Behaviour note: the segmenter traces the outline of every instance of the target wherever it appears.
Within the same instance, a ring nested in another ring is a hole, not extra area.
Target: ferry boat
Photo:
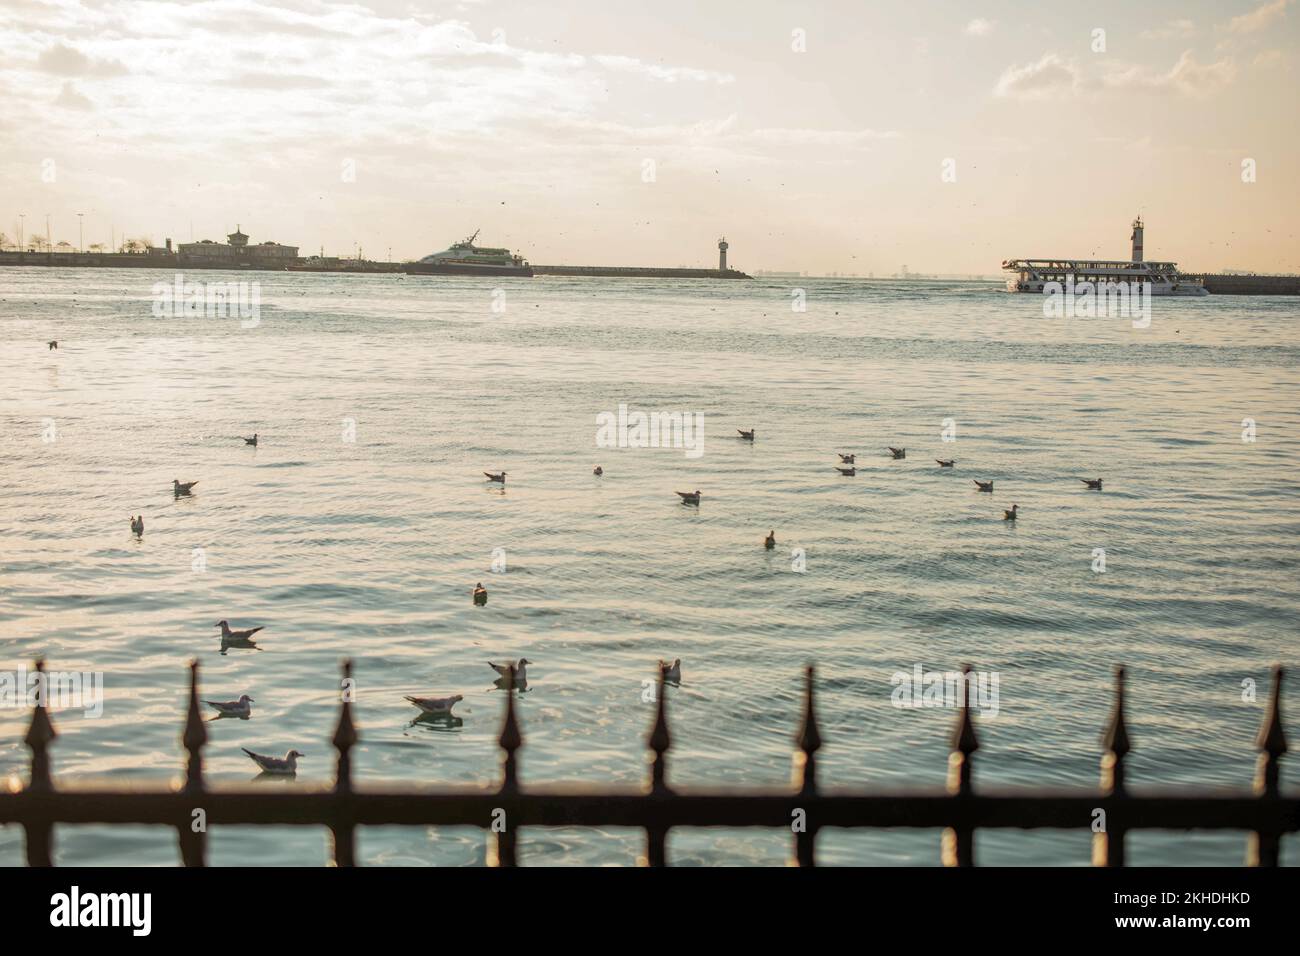
[[[531,277],[535,274],[526,260],[504,248],[477,247],[473,244],[478,234],[477,230],[473,235],[440,252],[434,253],[414,262],[402,263],[402,272],[415,275],[470,275]]]
[[[1129,261],[1111,260],[1046,259],[1011,259],[1003,261],[1002,269],[1013,274],[1006,281],[1007,292],[1043,293],[1048,283],[1059,283],[1062,288],[1071,281],[1076,289],[1080,283],[1091,282],[1100,285],[1107,283],[1147,283],[1150,295],[1204,296],[1209,294],[1199,278],[1181,273],[1174,262],[1152,262],[1143,260],[1143,223],[1140,217],[1133,222],[1132,257]]]

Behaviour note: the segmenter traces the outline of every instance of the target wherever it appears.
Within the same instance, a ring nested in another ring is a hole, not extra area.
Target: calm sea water
[[[1133,784],[1248,786],[1272,660],[1296,662],[1300,449],[1300,301],[1278,297],[1155,301],[1151,328],[1135,330],[1127,319],[1044,319],[1038,297],[1003,295],[995,284],[786,279],[737,282],[563,279],[495,280],[194,272],[189,279],[260,282],[261,325],[245,329],[233,318],[154,318],[151,289],[168,271],[0,269],[0,670],[46,655],[52,668],[103,672],[103,716],[56,712],[58,778],[162,783],[178,776],[187,661],[201,659],[205,698],[255,697],[253,719],[210,723],[209,774],[236,783],[254,776],[240,749],[305,752],[300,781],[329,780],[340,659],[355,659],[360,779],[464,783],[494,779],[502,696],[485,661],[529,657],[531,689],[520,698],[524,781],[632,784],[645,777],[644,740],[652,714],[641,693],[659,658],[682,658],[683,686],[670,689],[674,785],[788,786],[804,664],[819,667],[823,783],[869,787],[942,786],[951,709],[893,707],[893,673],[971,664],[999,676],[998,714],[980,717],[976,785],[1095,786],[1113,665],[1129,666]],[[363,829],[358,850],[366,863],[456,865],[484,860],[480,830]],[[164,864],[178,860],[170,830],[60,826],[59,863]],[[596,447],[596,416],[619,408],[703,414],[704,450]],[[210,853],[215,864],[321,864],[328,834],[311,829],[213,828]],[[520,835],[525,864],[631,864],[642,847],[636,831],[534,830]],[[686,830],[669,837],[672,863],[784,863],[788,832]],[[825,832],[818,841],[824,863],[935,864],[939,832]],[[984,833],[976,838],[982,863],[1086,864],[1089,833]],[[1140,834],[1129,839],[1135,863],[1240,863],[1244,835]],[[0,708],[0,779],[26,776],[25,710]],[[403,694],[464,694],[457,728],[417,725]],[[217,620],[262,627],[261,650],[219,653]],[[21,862],[21,831],[0,826],[0,863]],[[836,451],[859,454],[856,478],[835,472]],[[171,480],[199,481],[192,499],[172,499]],[[675,490],[704,490],[699,509],[680,505]],[[807,312],[792,312],[792,282],[807,290]],[[486,485],[483,470],[508,470],[506,489]],[[469,601],[478,580],[491,590],[485,609]],[[144,540],[130,536],[129,515],[144,514]],[[1077,477],[1105,477],[1105,492],[1088,492]],[[994,496],[975,492],[974,478],[996,480]],[[1242,442],[1244,418],[1256,421],[1257,441]]]

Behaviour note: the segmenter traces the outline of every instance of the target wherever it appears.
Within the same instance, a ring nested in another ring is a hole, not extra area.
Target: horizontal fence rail
[[[795,739],[793,789],[783,792],[677,792],[667,783],[667,758],[671,748],[663,673],[659,681],[655,718],[647,741],[651,766],[649,785],[638,789],[600,790],[576,786],[521,789],[516,756],[524,741],[515,711],[513,667],[507,675],[504,719],[500,738],[502,773],[498,787],[439,788],[353,785],[350,751],[359,741],[350,700],[344,698],[332,742],[338,757],[334,784],[273,792],[205,785],[202,752],[208,740],[198,693],[198,663],[191,663],[189,707],[181,741],[187,755],[185,778],[178,788],[146,790],[66,789],[54,787],[49,750],[57,735],[40,696],[24,743],[32,750],[28,785],[0,794],[0,822],[24,827],[27,863],[33,866],[52,866],[54,824],[155,824],[176,828],[182,862],[187,866],[206,865],[207,825],[316,825],[331,830],[334,863],[354,866],[356,826],[476,826],[492,832],[488,865],[515,866],[518,828],[525,826],[635,827],[647,834],[643,864],[664,867],[666,837],[672,827],[759,827],[792,829],[794,864],[814,867],[816,833],[823,828],[942,828],[941,861],[948,866],[973,866],[976,829],[1093,829],[1092,863],[1099,866],[1124,866],[1126,833],[1141,829],[1250,831],[1246,860],[1252,866],[1278,866],[1281,836],[1300,830],[1300,797],[1282,795],[1279,783],[1280,759],[1288,751],[1280,709],[1282,667],[1274,667],[1271,699],[1255,744],[1259,754],[1253,790],[1239,795],[1131,794],[1125,780],[1125,759],[1131,748],[1125,718],[1125,671],[1117,668],[1115,701],[1102,741],[1100,790],[1071,792],[974,792],[973,755],[980,748],[967,695],[970,667],[964,667],[945,790],[870,793],[823,790],[817,783],[817,752],[822,746],[815,709],[814,669],[806,669],[802,725]],[[206,825],[195,830],[194,812],[201,806]],[[343,663],[344,681],[351,677],[351,662]],[[38,681],[43,680],[44,661],[37,661]]]

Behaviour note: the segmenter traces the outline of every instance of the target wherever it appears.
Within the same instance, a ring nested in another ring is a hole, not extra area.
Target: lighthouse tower
[[[1132,225],[1133,229],[1131,238],[1132,242],[1132,254],[1131,261],[1136,262],[1143,262],[1143,223],[1140,216],[1134,220]]]
[[[718,240],[719,258],[719,271],[723,272],[727,271],[727,252],[729,245],[725,237]]]

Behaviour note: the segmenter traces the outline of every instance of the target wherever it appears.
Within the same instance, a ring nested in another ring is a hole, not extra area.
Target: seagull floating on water
[[[245,748],[240,748],[266,773],[292,775],[296,774],[297,759],[306,755],[296,750],[289,750],[284,758],[278,758],[257,754]]]
[[[455,695],[443,698],[405,696],[404,699],[413,704],[426,714],[441,715],[450,715],[453,706],[464,699],[462,695]]]
[[[764,542],[765,547],[767,550],[771,550],[775,548],[776,542],[774,531],[774,529],[769,532],[769,533]]]
[[[527,680],[526,672],[526,668],[531,662],[524,658],[520,658],[514,666],[514,680],[517,685],[526,684]],[[489,661],[489,666],[508,682],[511,664],[497,664]]]
[[[142,515],[138,516],[134,516],[131,518],[130,527],[132,532],[138,537],[142,536],[144,531],[144,524]]]
[[[906,456],[906,452],[905,448],[896,448],[887,446],[894,459],[904,459]]]
[[[479,606],[485,606],[487,602],[488,596],[487,589],[479,582],[474,588],[472,597],[474,605]]]
[[[843,468],[836,466],[836,470],[840,472],[844,476],[856,476],[856,469],[852,466],[847,468]]]
[[[955,459],[941,460],[936,460],[940,467],[950,468],[955,466]]]
[[[48,345],[48,350],[58,350],[58,343],[56,340],[52,340],[47,343]]]
[[[1018,504],[1014,504],[1011,510],[1004,510],[1004,520],[1009,521],[1016,521],[1018,509]]]
[[[974,482],[977,486],[979,492],[993,492],[993,480],[985,482],[974,480]]]
[[[603,475],[603,468],[599,465],[594,468],[593,473],[595,476],[599,476]]]
[[[682,500],[682,504],[695,505],[699,505],[702,492],[697,490],[693,492],[676,492]]]
[[[246,437],[242,438],[246,445],[250,445],[256,447],[258,444],[258,436],[256,432],[251,438]]]
[[[227,702],[203,701],[215,709],[221,717],[234,717],[246,719],[251,715],[251,704],[253,700],[249,695],[245,694],[236,701]]]
[[[755,430],[751,430],[747,431],[738,429],[737,430],[743,440],[750,441],[754,441],[755,434]]]
[[[838,456],[843,464],[855,464],[855,454],[846,454],[837,453]]]
[[[199,482],[197,481],[182,483],[174,479],[173,486],[174,496],[178,497],[183,496],[187,496],[191,494],[191,489]]]
[[[246,641],[256,633],[264,629],[264,625],[246,630],[238,631],[230,629],[228,621],[223,620],[214,625],[221,628],[223,641]]]
[[[658,662],[663,679],[666,682],[680,683],[681,679],[681,660],[676,658],[670,666],[665,660],[659,660]]]
[[[1099,478],[1097,479],[1080,479],[1089,489],[1098,490],[1102,490],[1103,484],[1103,479]]]
[[[483,472],[489,482],[495,482],[504,484],[506,479],[506,472],[503,471],[498,474]]]

